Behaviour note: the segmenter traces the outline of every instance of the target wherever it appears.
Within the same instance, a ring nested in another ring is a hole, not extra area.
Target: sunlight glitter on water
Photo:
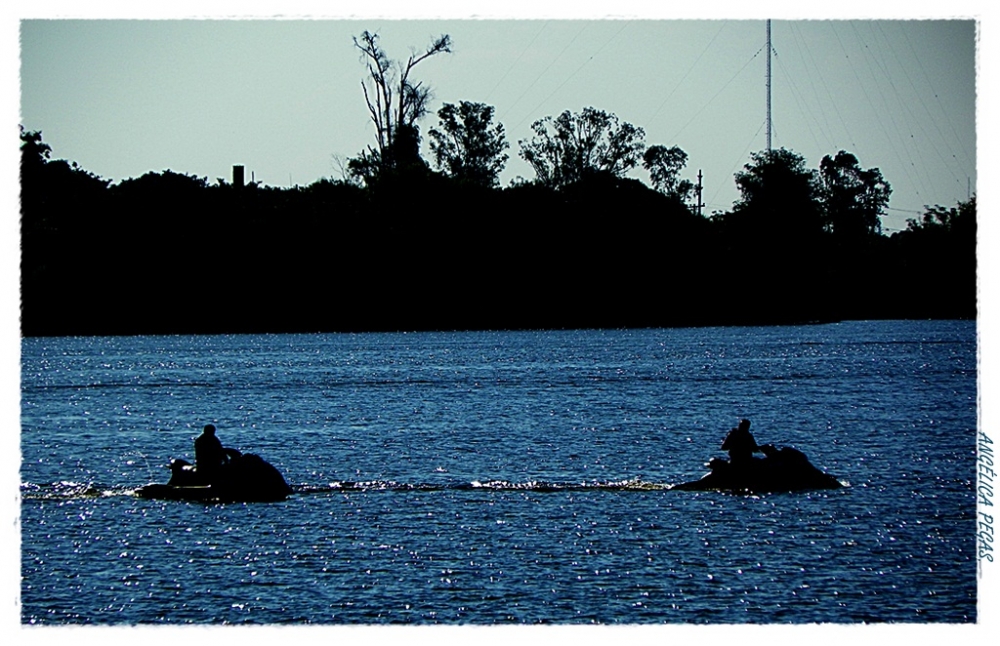
[[[589,622],[616,623],[973,621],[976,595],[972,527],[976,393],[975,324],[876,322],[811,327],[587,332],[24,340],[22,378],[22,620],[27,623],[420,623]],[[191,458],[191,441],[206,421],[214,421],[226,445],[257,451],[284,472],[295,493],[282,503],[212,505],[137,499],[135,488],[167,477],[171,457]],[[670,485],[700,477],[728,427],[740,416],[752,417],[758,441],[794,445],[851,487],[835,491],[750,496],[670,490]]]

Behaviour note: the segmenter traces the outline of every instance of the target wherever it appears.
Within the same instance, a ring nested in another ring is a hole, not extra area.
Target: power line
[[[548,25],[550,21],[545,21],[526,47],[522,49],[518,57],[514,60],[487,95],[486,100],[488,101],[492,95],[523,57],[526,52],[533,46],[535,42]]]
[[[584,26],[574,36],[552,60],[546,68],[531,82],[511,105],[506,108],[506,112],[509,112],[527,93],[548,71],[562,56],[565,52],[577,39],[587,27],[586,23]],[[528,117],[526,116],[512,131],[522,124]],[[530,112],[527,114],[530,116]]]
[[[624,26],[615,34],[610,38],[588,58],[547,96],[541,101],[531,110],[527,114],[523,120],[514,126],[517,128],[527,120],[538,108],[549,100],[553,96],[570,80],[609,44],[614,40],[628,27],[630,23],[626,22]]]
[[[701,107],[673,136],[671,140],[676,140],[679,136],[691,123],[695,121],[708,106],[712,104],[733,81],[742,74],[745,69],[753,62],[763,49],[762,46],[716,93],[706,102]]]
[[[691,73],[695,69],[702,58],[710,49],[725,27],[727,23],[723,22],[719,29],[689,68],[667,96],[660,104],[648,119],[646,123],[651,123],[670,99]]]

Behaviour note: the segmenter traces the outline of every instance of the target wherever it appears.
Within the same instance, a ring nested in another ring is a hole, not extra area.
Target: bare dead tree
[[[362,53],[362,61],[366,63],[369,76],[361,82],[367,106],[376,130],[379,158],[384,162],[391,160],[400,130],[407,130],[412,133],[417,120],[427,113],[427,106],[431,96],[431,90],[421,82],[412,80],[410,76],[413,69],[420,62],[439,53],[451,51],[451,38],[446,34],[438,37],[421,53],[413,52],[404,63],[391,60],[380,46],[378,34],[364,30],[359,38],[353,38],[354,44]]]

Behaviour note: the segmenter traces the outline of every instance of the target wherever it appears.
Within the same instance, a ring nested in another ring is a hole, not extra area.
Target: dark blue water
[[[971,622],[976,620],[975,500],[976,328],[971,322],[850,322],[824,326],[671,330],[28,339],[22,342],[21,616],[24,623],[660,623]],[[283,503],[211,505],[138,499],[134,488],[167,478],[170,457],[192,458],[192,441],[206,422],[214,422],[225,445],[260,454],[279,468],[297,492]],[[797,446],[818,466],[851,484],[842,490],[756,496],[670,491],[668,485],[698,478],[728,429],[741,417],[751,418],[757,441]]]

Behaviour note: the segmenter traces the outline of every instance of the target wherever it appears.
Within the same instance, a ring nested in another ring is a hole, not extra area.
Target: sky
[[[706,214],[730,209],[739,196],[733,176],[766,147],[767,61],[766,16],[675,20],[648,14],[614,15],[595,10],[581,19],[560,14],[486,19],[401,19],[395,16],[327,19],[321,14],[250,17],[236,13],[195,12],[179,20],[129,19],[133,14],[111,11],[22,17],[20,24],[20,125],[41,132],[56,158],[77,162],[83,168],[113,182],[167,169],[208,179],[231,178],[233,164],[245,165],[247,176],[270,186],[308,185],[322,178],[342,178],[343,163],[375,141],[361,86],[367,71],[351,38],[366,30],[377,32],[387,54],[398,61],[426,47],[438,34],[450,34],[453,52],[422,61],[412,74],[432,88],[431,113],[420,122],[425,159],[430,159],[427,134],[442,103],[473,101],[493,105],[510,141],[509,160],[500,182],[535,177],[520,155],[518,141],[531,138],[531,124],[540,118],[594,106],[644,129],[646,145],[680,146],[690,157],[682,176],[695,182],[701,172]],[[953,206],[976,192],[976,22],[940,13],[936,19],[774,19],[771,25],[772,147],[792,149],[817,169],[823,156],[846,150],[855,154],[863,168],[878,167],[894,190],[883,225],[887,233],[905,228],[906,219],[920,217],[926,205]],[[648,183],[643,169],[630,174]]]

